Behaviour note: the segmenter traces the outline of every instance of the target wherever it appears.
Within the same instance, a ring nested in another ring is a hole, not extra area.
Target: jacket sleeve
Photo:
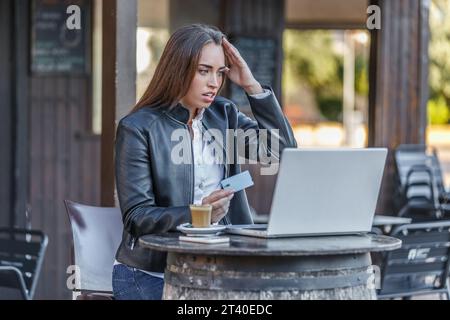
[[[288,121],[284,115],[280,106],[271,88],[263,85],[264,89],[270,90],[270,94],[263,98],[259,98],[253,97],[247,94],[251,109],[256,121],[247,116],[238,110],[238,128],[243,130],[245,134],[245,139],[241,137],[237,136],[238,144],[245,145],[245,157],[252,160],[256,160],[263,163],[267,163],[264,159],[271,158],[279,161],[283,148],[296,148],[297,144],[291,127]],[[278,143],[274,143],[276,138]],[[265,155],[262,159],[260,155]],[[242,156],[241,152],[238,153]]]
[[[120,205],[123,217],[124,229],[134,237],[138,237],[145,234],[166,232],[175,229],[177,225],[191,221],[189,206],[175,207],[157,207],[155,204],[155,198],[153,188],[149,152],[149,144],[146,137],[136,128],[130,124],[123,124],[121,121],[117,130],[115,156],[115,168],[117,191]]]

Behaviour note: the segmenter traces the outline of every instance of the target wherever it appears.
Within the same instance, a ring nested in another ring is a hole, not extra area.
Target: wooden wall
[[[87,204],[100,205],[100,137],[89,134],[90,123],[89,110],[91,106],[90,77],[69,77],[61,76],[43,77],[33,76],[31,80],[31,92],[30,117],[31,123],[30,178],[30,197],[32,226],[45,232],[49,237],[49,243],[36,298],[71,298],[70,292],[66,287],[66,269],[71,263],[71,249],[72,237],[69,223],[62,200],[67,199]]]
[[[426,117],[426,106],[428,98],[428,49],[429,31],[428,20],[429,0],[380,0],[371,2],[381,7],[381,29],[372,32],[370,57],[369,130],[369,145],[388,147],[390,151],[386,168],[377,212],[392,214],[393,174],[394,176],[393,151],[399,144],[408,143],[425,143]]]
[[[63,201],[67,199],[90,205],[100,205],[100,136],[92,134],[92,75],[90,69],[85,75],[66,74],[33,74],[28,71],[28,90],[29,102],[27,111],[29,115],[28,127],[29,143],[28,149],[29,187],[28,201],[30,210],[31,227],[45,232],[49,239],[48,247],[36,293],[36,299],[71,299],[72,294],[66,285],[68,275],[65,270],[72,264],[72,235],[68,218]],[[91,60],[92,45],[88,39],[86,60]],[[84,24],[82,28],[91,28]]]
[[[0,226],[11,225],[41,230],[49,236],[49,242],[36,293],[36,299],[60,299],[71,298],[71,292],[66,286],[66,269],[71,263],[72,236],[63,200],[68,199],[88,204],[100,205],[100,137],[91,134],[91,114],[92,86],[90,73],[84,76],[31,75],[29,65],[30,35],[30,16],[31,0],[1,0],[0,5],[0,113],[0,192]],[[30,211],[28,217],[24,214],[28,207]]]
[[[170,0],[168,5],[169,9],[169,32],[172,33],[181,26],[193,23],[200,23],[218,26],[221,13],[222,15],[220,4],[221,0]]]
[[[223,14],[221,24],[221,26],[227,35],[241,35],[274,38],[278,40],[278,58],[276,62],[277,66],[275,72],[275,81],[273,88],[277,96],[281,100],[281,78],[283,54],[282,38],[284,27],[284,12],[285,0],[224,0],[222,3],[222,10]]]

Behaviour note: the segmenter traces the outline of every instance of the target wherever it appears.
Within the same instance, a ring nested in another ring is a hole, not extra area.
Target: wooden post
[[[12,58],[13,34],[13,20],[11,17],[13,11],[12,7],[14,5],[12,1],[0,1],[0,41],[1,45],[0,54],[0,97],[0,110],[1,114],[0,123],[0,151],[2,155],[0,158],[0,205],[2,209],[0,216],[0,226],[10,226],[13,222],[13,191],[12,193],[13,181],[13,124],[12,105],[13,97],[11,93],[13,89],[12,83],[13,81],[13,75],[11,63]]]
[[[370,66],[369,119],[369,145],[386,147],[390,150],[384,176],[377,212],[382,213],[393,214],[392,198],[394,185],[393,180],[394,172],[393,151],[399,144],[410,143],[425,143],[426,119],[426,106],[428,98],[428,51],[429,29],[428,22],[429,0],[398,0],[394,1],[378,0],[370,3],[381,7],[381,30],[372,30],[371,43]]]
[[[102,78],[102,128],[101,151],[101,206],[115,206],[114,192],[115,188],[114,167],[114,148],[116,124],[130,110],[136,101],[136,38],[137,16],[137,0],[131,0],[123,1],[119,0],[104,0],[103,5],[103,26],[102,55],[103,59]]]
[[[31,214],[30,210],[29,181],[29,147],[29,94],[28,96],[29,89],[28,65],[29,41],[29,25],[30,1],[26,0],[14,0],[15,10],[14,14],[15,20],[15,36],[16,40],[14,49],[15,53],[14,71],[15,77],[15,101],[14,105],[15,113],[15,154],[14,200],[14,226],[22,228],[26,227],[30,224]]]
[[[29,130],[28,113],[29,108],[28,99],[28,55],[29,51],[28,44],[29,1],[24,0],[8,1],[0,2],[0,43],[2,43],[2,49],[0,53],[0,73],[2,77],[0,81],[0,111],[2,115],[0,122],[0,151],[2,155],[0,162],[0,204],[3,214],[0,214],[0,225],[12,227],[26,227],[25,213],[29,199],[28,157],[29,141],[28,128]]]

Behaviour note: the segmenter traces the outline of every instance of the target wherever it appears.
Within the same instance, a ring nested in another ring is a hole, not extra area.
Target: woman
[[[166,263],[166,253],[141,248],[137,240],[141,235],[176,230],[176,226],[190,221],[189,203],[211,204],[213,208],[211,223],[225,223],[242,224],[253,223],[246,196],[243,191],[233,194],[233,190],[220,190],[220,180],[240,172],[236,151],[231,156],[226,148],[230,148],[224,138],[231,130],[256,131],[256,137],[245,139],[246,157],[251,156],[250,146],[257,146],[258,151],[265,150],[267,154],[274,153],[269,142],[262,146],[258,138],[262,129],[278,129],[276,136],[280,148],[278,154],[286,147],[297,147],[292,131],[271,89],[260,85],[235,47],[231,45],[217,28],[196,24],[179,28],[169,39],[149,86],[131,113],[121,120],[118,126],[116,141],[116,178],[118,195],[124,223],[123,239],[117,252],[113,275],[113,291],[116,299],[162,299],[163,275]],[[232,102],[217,95],[224,83],[226,77],[246,91],[256,121],[242,114]],[[203,160],[223,157],[211,143],[217,136],[225,154],[222,162]],[[211,141],[202,137],[207,131],[219,133]],[[174,152],[179,146],[181,139],[188,152]],[[234,151],[238,148],[233,144]]]

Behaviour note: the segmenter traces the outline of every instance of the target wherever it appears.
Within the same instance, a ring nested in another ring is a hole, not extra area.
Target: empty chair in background
[[[42,231],[20,229],[0,228],[0,300],[19,299],[29,300],[33,299],[38,281],[48,242],[47,236]]]
[[[66,200],[65,203],[71,225],[73,237],[75,271],[79,277],[75,282],[74,295],[78,300],[87,299],[108,299],[112,298],[112,274],[115,257],[116,252],[122,238],[123,225],[121,212],[119,208],[87,206]]]
[[[378,293],[378,298],[385,298],[408,297],[433,293],[444,295],[450,300],[450,295],[448,279],[449,269],[450,245],[450,221],[435,221],[437,222],[422,223],[403,225],[395,228],[390,235],[402,240],[402,248],[385,254],[381,266],[381,287]]]
[[[411,216],[417,221],[440,219],[450,211],[450,206],[446,204],[449,195],[444,186],[442,172],[436,150],[425,145],[400,145],[395,152],[396,176],[396,192],[394,197],[394,201],[399,216]]]

